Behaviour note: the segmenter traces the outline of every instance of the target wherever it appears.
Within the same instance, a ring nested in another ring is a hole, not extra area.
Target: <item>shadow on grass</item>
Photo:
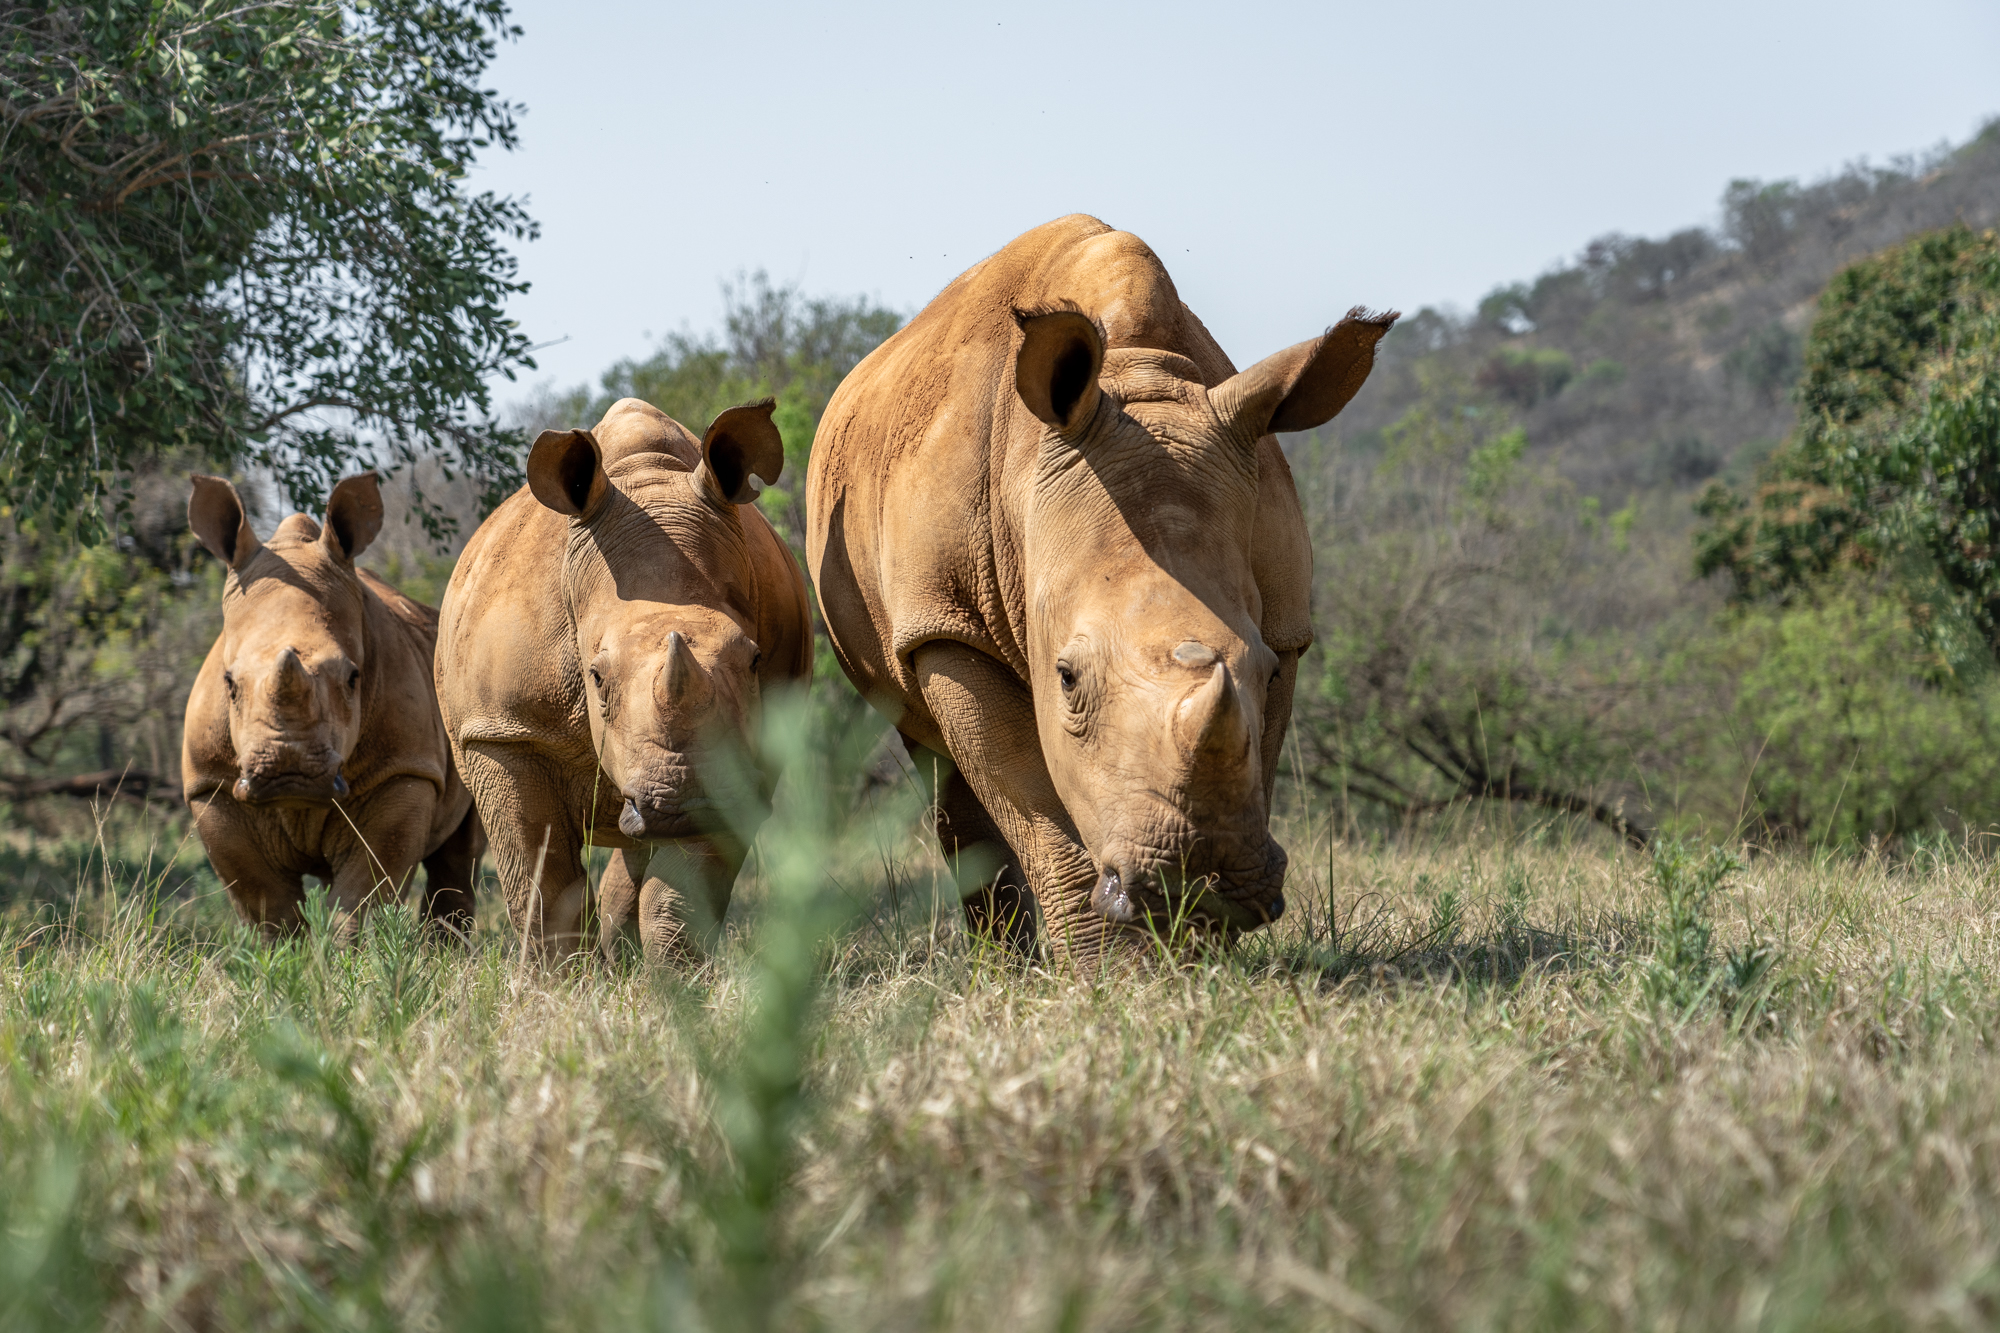
[[[1410,920],[1367,894],[1354,905],[1352,922],[1326,942],[1251,938],[1239,943],[1230,955],[1232,964],[1250,976],[1267,975],[1310,985],[1322,992],[1407,983],[1448,984],[1480,991],[1510,991],[1537,974],[1592,970],[1616,975],[1651,949],[1648,923],[1612,915],[1590,927],[1538,925],[1518,916],[1502,916],[1475,930],[1449,912],[1434,912],[1428,920]]]

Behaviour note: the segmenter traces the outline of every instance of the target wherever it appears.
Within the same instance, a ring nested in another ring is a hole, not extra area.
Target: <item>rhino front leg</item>
[[[597,884],[598,949],[607,963],[616,961],[620,943],[629,933],[636,933],[639,892],[651,852],[649,847],[614,850]]]
[[[461,751],[461,773],[473,793],[495,862],[512,927],[533,952],[564,958],[585,945],[583,925],[589,887],[582,859],[583,831],[567,812],[561,785],[540,760],[516,747],[466,744]]]
[[[929,749],[907,735],[900,737],[932,801],[935,831],[959,891],[967,930],[973,935],[1000,943],[1016,954],[1030,957],[1035,953],[1036,927],[1034,901],[1025,874],[1000,829],[948,757]]]
[[[269,826],[253,828],[259,817],[226,796],[217,795],[192,802],[195,825],[213,867],[242,918],[271,940],[296,931],[302,925],[303,871],[272,862],[267,846],[274,830]]]
[[[686,966],[698,963],[705,953],[704,942],[718,936],[745,853],[722,840],[688,839],[618,852],[611,860],[598,889],[604,925],[603,945],[608,957],[615,948],[616,932],[634,922],[648,963]]]
[[[337,806],[327,822],[326,853],[334,871],[328,890],[346,931],[353,931],[375,901],[394,901],[404,892],[425,850],[436,806],[436,786],[420,777],[398,777],[383,783],[349,806]]]
[[[986,814],[1015,853],[1041,911],[1056,959],[1082,963],[1141,942],[1138,936],[1115,925],[1089,906],[1097,873],[1052,782],[1041,750],[1030,695],[1012,673],[990,658],[958,642],[933,642],[918,648],[912,662],[927,707],[938,726],[942,742]]]

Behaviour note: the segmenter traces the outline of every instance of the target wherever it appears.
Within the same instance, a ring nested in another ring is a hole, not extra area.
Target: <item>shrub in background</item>
[[[1919,236],[1841,271],[1826,288],[1805,351],[1805,374],[1798,387],[1800,428],[1769,461],[1754,496],[1712,486],[1700,505],[1706,525],[1697,538],[1697,572],[1725,574],[1737,601],[1786,600],[1838,568],[1884,568],[1902,584],[1923,628],[1954,666],[1988,656],[2000,639],[2000,376],[2000,235],[1957,226]]]
[[[1575,362],[1570,355],[1558,349],[1506,347],[1496,351],[1480,370],[1475,382],[1517,407],[1525,409],[1559,394],[1576,374]]]
[[[1636,505],[1607,522],[1596,505],[1531,454],[1526,433],[1464,381],[1441,376],[1428,380],[1423,398],[1386,431],[1381,460],[1311,458],[1300,470],[1305,505],[1316,536],[1318,642],[1302,661],[1294,714],[1299,744],[1296,772],[1320,799],[1332,800],[1349,830],[1386,827],[1469,800],[1500,799],[1591,818],[1627,838],[1643,838],[1635,756],[1658,762],[1654,698],[1666,685],[1659,652],[1685,566],[1681,548],[1651,528],[1635,533]]]
[[[1720,765],[1740,782],[1743,826],[1760,836],[1854,845],[1935,829],[1979,828],[2000,823],[2000,683],[1990,675],[1967,677],[1950,674],[1919,632],[1897,590],[1860,577],[1824,584],[1789,605],[1756,607],[1724,620],[1713,643],[1723,677],[1734,684],[1725,742],[1731,753]]]
[[[504,304],[523,287],[507,245],[535,233],[517,202],[464,188],[479,153],[514,147],[516,107],[480,85],[502,37],[514,35],[503,0],[285,0],[256,4],[194,0],[173,4],[31,4],[0,8],[0,97],[9,113],[0,148],[0,506],[43,513],[46,523],[102,539],[105,496],[121,496],[129,468],[175,445],[204,453],[219,466],[259,464],[299,500],[320,496],[361,457],[396,463],[442,457],[490,482],[493,499],[519,482],[515,438],[488,418],[489,378],[534,363]],[[424,509],[443,536],[447,517]]]

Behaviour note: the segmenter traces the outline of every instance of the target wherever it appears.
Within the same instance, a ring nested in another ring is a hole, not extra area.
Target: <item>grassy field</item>
[[[937,903],[938,865],[904,822],[874,827],[821,812],[767,837],[718,960],[693,977],[593,961],[555,970],[526,963],[490,897],[471,951],[424,944],[405,911],[378,911],[357,945],[324,931],[272,947],[238,929],[192,848],[141,844],[172,832],[120,814],[72,894],[11,895],[0,939],[0,1328],[622,1328],[1957,1328],[2000,1320],[2000,885],[1993,860],[1943,845],[1902,860],[1766,855],[1745,866],[1677,847],[1650,859],[1559,836],[1461,825],[1381,849],[1340,845],[1305,818],[1293,821],[1292,912],[1226,955],[1120,965],[1083,978],[1021,967],[970,946]]]

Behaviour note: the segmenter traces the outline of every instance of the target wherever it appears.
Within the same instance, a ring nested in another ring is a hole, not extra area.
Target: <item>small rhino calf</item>
[[[559,955],[583,946],[589,891],[583,858],[587,845],[616,849],[597,889],[604,946],[634,927],[649,960],[692,958],[697,930],[722,919],[745,852],[743,829],[719,809],[713,745],[746,742],[764,690],[809,678],[812,632],[803,576],[783,542],[755,507],[752,474],[776,482],[785,459],[769,401],[723,412],[700,440],[650,404],[627,398],[613,405],[594,430],[543,431],[527,462],[528,485],[500,506],[467,544],[442,602],[436,679],[451,741],[490,834],[510,917],[525,940]]]
[[[182,759],[184,788],[203,845],[242,916],[274,936],[300,927],[305,874],[326,882],[334,909],[351,922],[378,896],[399,894],[421,861],[427,875],[421,913],[432,925],[462,934],[472,926],[474,873],[484,840],[469,792],[455,771],[431,677],[438,615],[353,563],[381,529],[383,509],[374,473],[340,481],[329,498],[324,526],[301,513],[285,519],[267,544],[256,537],[235,487],[220,477],[194,476],[189,525],[203,545],[226,564],[223,629],[197,677],[187,708]]]

